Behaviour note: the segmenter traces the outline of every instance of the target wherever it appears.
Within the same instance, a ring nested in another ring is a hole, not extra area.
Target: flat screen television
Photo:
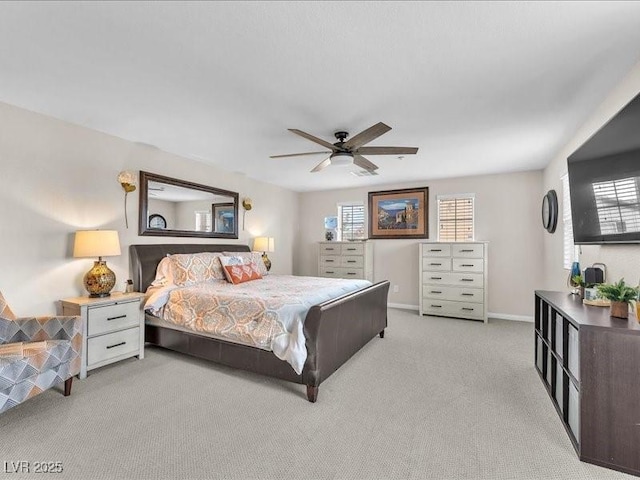
[[[575,244],[640,243],[640,93],[577,150],[567,158],[574,240]]]

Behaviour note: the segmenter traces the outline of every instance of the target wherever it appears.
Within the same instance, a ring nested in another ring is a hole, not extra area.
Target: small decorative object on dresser
[[[610,313],[612,317],[627,319],[629,311],[629,304],[637,299],[640,289],[640,287],[632,287],[625,284],[624,278],[622,278],[616,284],[601,284],[597,285],[598,294],[603,298],[611,301]]]
[[[84,285],[91,297],[108,297],[110,292],[115,285],[116,278],[114,272],[107,267],[106,262],[102,260],[102,256],[119,256],[121,253],[119,241],[118,232],[111,230],[94,230],[90,231],[77,231],[75,235],[74,250],[73,256],[77,258],[88,257],[98,257],[98,260],[94,262],[94,266],[84,275]]]
[[[446,243],[421,243],[419,250],[419,281],[420,315],[431,315],[453,317],[487,321],[488,293],[487,289],[488,279],[488,266],[487,262],[488,242]]]
[[[358,242],[330,241],[328,242],[319,242],[318,276],[323,277],[358,279],[365,279],[373,282],[373,243],[365,241]]]
[[[377,239],[422,238],[428,238],[428,187],[420,188],[369,192],[368,197],[369,223],[369,239]]]
[[[76,297],[61,300],[63,316],[76,315],[81,316],[83,325],[83,342],[80,378],[86,378],[87,371],[131,357],[136,356],[140,359],[144,358],[144,317],[141,304],[145,294],[135,292],[131,293],[115,293],[107,298]]]
[[[325,239],[328,241],[333,241],[334,237],[334,235],[332,231],[326,231],[325,235]]]
[[[272,265],[271,260],[267,257],[267,252],[274,252],[274,238],[270,237],[257,237],[254,241],[254,251],[262,252],[262,259],[268,272],[270,270]]]

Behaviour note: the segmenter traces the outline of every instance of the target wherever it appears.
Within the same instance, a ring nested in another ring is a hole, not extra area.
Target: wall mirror
[[[238,239],[238,193],[147,172],[140,171],[139,235],[220,238]]]

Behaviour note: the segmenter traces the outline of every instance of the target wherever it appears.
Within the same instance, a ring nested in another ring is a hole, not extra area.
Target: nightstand
[[[83,323],[83,342],[80,378],[87,378],[87,371],[128,358],[136,356],[140,359],[144,359],[144,317],[142,306],[143,293],[122,293],[114,292],[108,297],[101,298],[77,297],[61,300],[62,310],[62,315],[77,315],[82,317]]]

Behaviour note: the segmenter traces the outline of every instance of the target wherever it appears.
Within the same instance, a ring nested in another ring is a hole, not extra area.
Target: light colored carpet
[[[64,473],[45,477],[83,479],[263,478],[268,479],[336,478],[447,479],[608,479],[634,478],[579,461],[533,366],[533,324],[492,320],[489,324],[460,320],[419,316],[414,312],[390,310],[386,339],[374,339],[320,387],[318,404],[307,403],[303,386],[235,370],[158,349],[147,348],[145,360],[130,359],[95,371],[84,381],[74,380],[72,397],[64,398],[58,390],[48,391],[0,416],[0,462],[62,461]],[[42,478],[46,475],[2,474],[0,478]]]

